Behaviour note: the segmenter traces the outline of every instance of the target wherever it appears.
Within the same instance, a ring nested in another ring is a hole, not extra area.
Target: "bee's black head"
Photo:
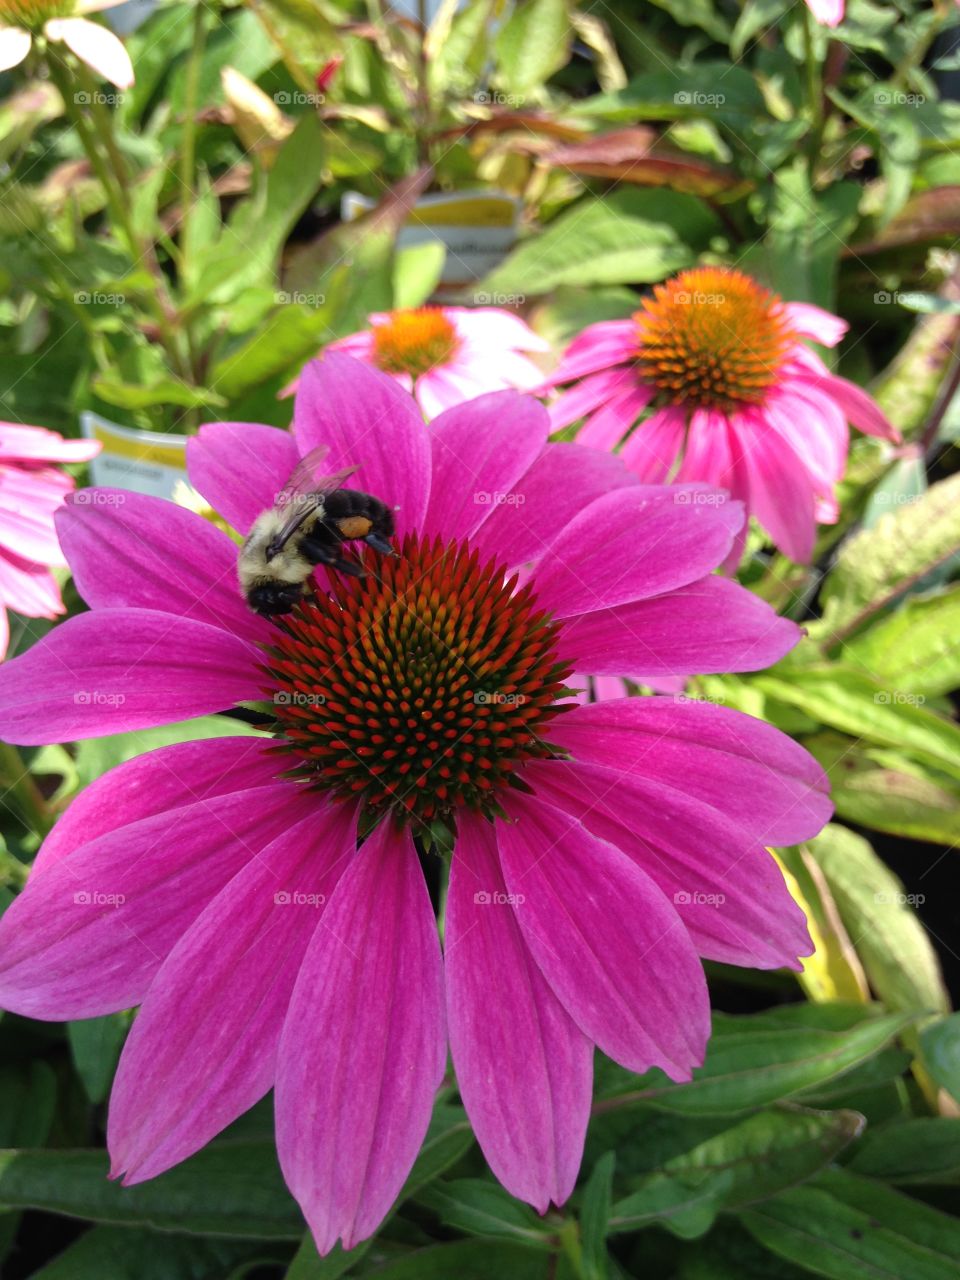
[[[249,592],[247,597],[248,603],[255,612],[263,616],[271,616],[289,613],[301,599],[303,592],[303,585],[299,583],[267,582],[254,586]]]

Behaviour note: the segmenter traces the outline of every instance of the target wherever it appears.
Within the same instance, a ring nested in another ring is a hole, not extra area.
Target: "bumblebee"
[[[273,507],[263,512],[255,521],[239,552],[238,575],[243,594],[252,610],[266,617],[290,612],[299,601],[314,567],[322,564],[354,576],[364,576],[363,565],[344,557],[344,544],[358,539],[384,555],[396,554],[387,540],[395,533],[393,511],[375,496],[342,485],[358,468],[354,466],[326,476],[318,475],[328,450],[324,445],[306,455],[292,474]]]

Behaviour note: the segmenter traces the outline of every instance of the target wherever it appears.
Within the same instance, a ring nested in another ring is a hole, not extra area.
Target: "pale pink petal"
[[[577,435],[578,442],[586,446],[604,449],[613,449],[634,424],[653,396],[654,387],[635,383],[609,398],[606,404],[599,408],[588,417]]]
[[[239,736],[208,738],[174,744],[143,753],[109,771],[84,788],[58,820],[35,857],[31,875],[73,853],[78,848],[122,826],[219,795],[264,786],[277,779],[288,765],[288,759],[278,754],[271,737]]]
[[[651,879],[624,852],[595,837],[566,814],[538,798],[510,797],[504,805],[513,821],[497,825],[497,836],[505,882],[516,903],[516,915],[524,938],[547,981],[580,1029],[618,1063],[637,1073],[658,1065],[676,1080],[689,1080],[692,1068],[701,1063],[710,1026],[709,1004],[703,970],[678,914]]]
[[[373,359],[373,334],[371,330],[363,330],[330,343],[326,347],[326,351],[339,351],[358,359],[369,362]]]
[[[585,416],[606,402],[611,395],[635,386],[635,378],[631,369],[613,368],[584,378],[574,384],[549,405],[551,431],[556,432]]]
[[[254,646],[216,627],[172,615],[144,609],[103,609],[73,617],[50,632],[27,652],[0,667],[0,733],[9,741],[29,745],[94,737],[178,721],[231,707],[238,702],[261,697],[265,678],[258,669],[261,654]]]
[[[10,637],[9,624],[9,619],[6,610],[0,602],[0,661],[4,658],[8,650]]]
[[[536,401],[512,391],[492,392],[443,413],[431,423],[433,479],[430,502],[421,532],[457,540],[472,536],[497,505],[517,500],[516,486],[544,450],[549,426],[545,409]]]
[[[830,492],[845,472],[849,440],[849,430],[845,416],[836,403],[824,392],[810,385],[793,381],[777,397],[771,397],[766,406],[767,414],[804,462],[824,492]]]
[[[0,422],[0,459],[7,461],[15,460],[40,461],[59,463],[71,463],[88,461],[99,453],[102,447],[99,441],[74,439],[66,440],[56,432],[39,427]]]
[[[536,572],[536,588],[539,602],[558,617],[566,617],[657,595],[695,581],[711,571],[724,559],[743,520],[743,508],[716,490],[638,486],[602,496],[574,517],[552,544]]]
[[[844,16],[845,0],[806,0],[807,5],[817,22],[830,28],[836,28],[842,21]]]
[[[69,498],[57,517],[57,529],[79,592],[92,608],[139,607],[163,611],[217,626],[260,643],[268,643],[275,632],[271,624],[255,616],[244,601],[237,579],[237,546],[227,535],[199,515],[166,500],[119,490],[91,489]]]
[[[74,54],[101,76],[121,89],[128,89],[134,82],[134,72],[131,60],[121,40],[107,28],[82,17],[50,19],[45,25],[44,32],[50,41],[63,41]]]
[[[328,461],[330,472],[355,464],[361,468],[349,484],[373,494],[396,509],[397,530],[400,535],[421,527],[430,491],[430,447],[428,434],[414,401],[390,377],[340,353],[326,353],[321,360],[310,361],[303,370],[294,409],[294,433],[303,454],[321,444],[330,446]]]
[[[481,355],[466,345],[455,357],[452,367],[456,369],[468,363],[477,376],[485,380],[484,390],[501,387],[539,394],[544,383],[544,373],[531,359],[516,352],[508,351],[485,352]]]
[[[551,725],[550,739],[576,759],[614,768],[628,778],[635,773],[676,788],[712,806],[764,844],[789,845],[814,836],[830,816],[829,784],[822,769],[808,752],[775,727],[737,711],[682,696],[632,698],[571,709]]]
[[[27,561],[7,550],[0,549],[0,602],[26,617],[53,617],[64,612],[59,586],[46,566]]]
[[[680,407],[669,406],[654,413],[631,434],[620,453],[623,461],[641,482],[650,484],[664,483],[683,447],[686,425],[686,411]]]
[[[273,427],[249,423],[213,423],[201,427],[198,435],[187,440],[187,466],[190,483],[231,526],[244,534],[263,511],[273,506],[299,460],[296,443],[290,433]]]
[[[260,1099],[273,1086],[279,1040],[290,997],[306,951],[326,903],[356,847],[356,814],[351,808],[317,801],[309,817],[296,823],[252,858],[208,905],[175,946],[155,976],[124,1048],[111,1096],[107,1138],[114,1176],[124,1172],[124,1186],[151,1178],[187,1158]]]
[[[200,912],[234,875],[267,844],[316,807],[315,797],[289,783],[277,783],[260,788],[208,798],[119,828],[88,843],[35,875],[0,920],[0,1007],[32,1017],[57,1021],[96,1016],[138,1004],[144,997],[161,963]]]
[[[790,302],[785,305],[785,312],[791,328],[802,337],[811,339],[824,346],[833,347],[842,339],[849,327],[847,322],[817,306],[808,303]],[[842,14],[843,0],[820,0],[826,8],[831,4],[838,5]]]
[[[900,442],[900,433],[888,420],[874,399],[854,383],[832,374],[828,374],[815,381],[815,385],[828,392],[839,405],[850,422],[864,433],[894,442]]]
[[[640,670],[651,676],[672,676],[759,670],[774,664],[797,644],[803,632],[792,621],[779,617],[769,605],[739,585],[717,576],[711,576],[663,595],[573,617],[564,621],[559,647],[562,658],[595,675],[629,676]]]
[[[564,353],[557,368],[550,376],[550,385],[556,385],[621,364],[632,361],[635,355],[637,346],[636,328],[634,322],[628,319],[602,322],[587,327],[573,340]]]
[[[15,466],[0,467],[0,541],[22,558],[46,565],[65,564],[53,523],[53,514],[61,505],[65,495],[73,489],[73,479],[52,468],[25,469]]]
[[[448,410],[473,399],[482,393],[501,386],[499,379],[487,380],[475,370],[456,369],[450,364],[438,366],[419,376],[415,384],[415,397],[427,419],[431,420]]]
[[[20,64],[27,56],[31,48],[32,38],[30,33],[24,29],[2,25],[0,29],[0,71],[6,71]]]
[[[386,820],[370,836],[336,886],[309,947],[290,1004],[281,1039],[276,1084],[277,1147],[285,1179],[301,1205],[321,1255],[326,1254],[340,1237],[346,1249],[375,1231],[393,1203],[423,1142],[446,1063],[442,966],[434,914],[412,840]]]
[[[472,543],[484,556],[506,558],[510,567],[537,559],[572,518],[597,498],[613,490],[635,486],[636,479],[615,455],[565,442],[549,444],[527,473],[512,489],[517,501],[498,503],[476,534]]]
[[[814,502],[815,488],[812,476],[790,444],[767,419],[762,408],[740,415],[735,435],[744,467],[749,478],[750,509],[782,552],[797,563],[809,563],[813,550],[816,527]]]
[[[508,311],[494,307],[465,308],[461,307],[445,307],[442,312],[453,324],[457,332],[472,344],[494,352],[499,349],[546,352],[550,349],[549,343],[537,334],[518,316]]]
[[[804,915],[791,897],[776,862],[762,844],[710,806],[657,778],[616,767],[554,761],[532,765],[525,776],[538,795],[563,809],[599,838],[623,850],[653,881],[675,907],[699,954],[710,959],[758,968],[798,967],[798,957],[812,951]]]
[[[493,826],[471,816],[461,819],[450,875],[445,930],[447,1005],[451,1050],[461,1096],[475,1133],[494,1174],[509,1191],[545,1213],[551,1201],[561,1205],[572,1191],[580,1164],[591,1099],[593,1047],[568,1016],[546,982],[524,943],[500,868]]]

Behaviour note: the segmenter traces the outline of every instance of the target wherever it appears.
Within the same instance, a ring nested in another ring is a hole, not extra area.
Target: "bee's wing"
[[[322,504],[325,497],[343,485],[344,481],[359,469],[356,465],[328,475],[317,474],[328,453],[328,446],[320,446],[306,454],[278,496],[277,511],[284,515],[283,522],[269,545],[268,554],[272,556],[279,552],[306,519]]]

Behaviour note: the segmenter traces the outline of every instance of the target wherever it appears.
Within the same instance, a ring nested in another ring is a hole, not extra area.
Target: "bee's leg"
[[[378,534],[371,532],[361,540],[379,553],[386,555],[396,555],[394,549],[382,538]]]
[[[331,563],[331,567],[347,575],[357,577],[363,577],[367,576],[367,571],[358,563],[341,557]]]

